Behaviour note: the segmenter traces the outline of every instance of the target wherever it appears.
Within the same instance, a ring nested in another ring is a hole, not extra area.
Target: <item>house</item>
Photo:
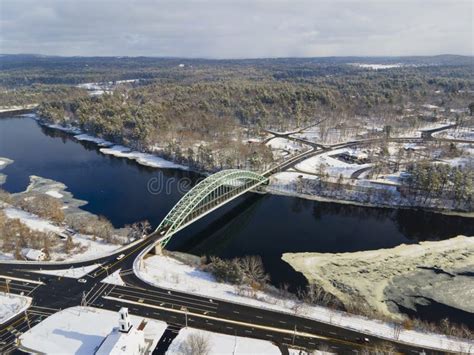
[[[130,320],[128,312],[128,308],[122,307],[119,311],[119,326],[112,329],[112,330],[102,342],[95,353],[97,355],[115,354],[140,355],[147,353],[147,345],[145,339],[144,330],[146,326],[146,321],[142,321],[138,328],[134,328]]]
[[[46,259],[46,255],[43,250],[42,248],[41,250],[30,248],[23,248],[21,252],[22,256],[27,260],[32,261],[42,261]]]

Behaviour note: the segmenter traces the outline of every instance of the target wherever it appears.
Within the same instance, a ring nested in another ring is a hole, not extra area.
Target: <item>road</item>
[[[0,287],[6,288],[5,280],[10,277],[9,292],[13,294],[22,294],[33,298],[32,305],[25,314],[21,314],[5,324],[0,332],[0,353],[8,353],[16,349],[16,338],[40,321],[62,309],[79,305],[83,305],[115,311],[124,306],[130,308],[130,313],[167,322],[171,327],[160,341],[160,346],[164,351],[178,328],[188,325],[192,327],[227,334],[269,340],[281,347],[295,346],[305,348],[315,348],[324,343],[338,353],[361,349],[361,339],[366,338],[371,339],[368,346],[372,347],[381,342],[377,337],[308,319],[301,315],[284,313],[195,295],[161,288],[149,284],[140,279],[133,271],[133,263],[140,253],[159,239],[159,233],[154,233],[138,243],[122,251],[103,258],[101,265],[84,276],[86,283],[80,283],[76,278],[62,277],[43,274],[34,265],[0,264]],[[126,287],[101,282],[110,274],[120,269]],[[419,353],[423,349],[407,345],[394,343],[397,348],[405,353]],[[78,263],[68,263],[64,268],[77,266]],[[125,254],[120,260],[116,260],[119,254]]]
[[[158,352],[164,352],[178,330],[186,325],[219,333],[242,336],[271,341],[285,351],[289,346],[314,349],[324,343],[336,352],[343,353],[360,350],[364,346],[373,347],[386,340],[359,332],[307,318],[297,312],[293,314],[264,309],[256,307],[160,288],[142,281],[134,272],[133,264],[144,251],[160,240],[160,230],[146,237],[109,255],[94,259],[75,262],[57,263],[0,262],[0,287],[14,294],[22,294],[32,298],[32,304],[26,312],[15,317],[2,326],[0,333],[0,353],[14,352],[17,347],[17,337],[39,322],[60,310],[70,307],[82,305],[111,310],[116,310],[124,306],[129,307],[130,313],[167,322],[170,327],[160,339]],[[264,173],[268,177],[276,172],[288,169],[309,157],[336,149],[374,143],[383,140],[399,142],[420,142],[427,139],[435,139],[430,135],[426,137],[414,138],[378,138],[354,141],[328,146],[312,143],[296,138],[292,138],[308,145],[310,149],[285,161]],[[83,267],[95,264],[100,265],[83,277],[87,281],[83,284],[74,278],[47,275],[41,271]],[[102,282],[108,275],[120,269],[125,286],[112,285]],[[418,347],[390,341],[402,353],[419,353],[424,350]],[[362,342],[364,338],[370,339],[368,343]]]

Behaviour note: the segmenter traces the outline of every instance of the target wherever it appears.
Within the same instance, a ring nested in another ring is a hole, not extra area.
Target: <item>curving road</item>
[[[47,317],[62,309],[79,305],[83,305],[117,311],[121,306],[127,306],[132,314],[159,320],[166,321],[169,327],[159,343],[157,353],[163,353],[179,329],[186,325],[215,332],[267,340],[277,344],[284,352],[289,346],[314,349],[324,343],[335,352],[343,353],[360,350],[364,346],[373,347],[379,343],[388,341],[402,353],[419,353],[425,350],[419,347],[377,337],[342,327],[324,323],[296,314],[282,312],[181,292],[161,288],[143,281],[136,273],[136,266],[145,251],[160,240],[160,229],[150,235],[111,254],[99,258],[74,262],[56,263],[0,262],[0,287],[14,294],[22,294],[32,298],[32,303],[28,310],[2,325],[0,332],[0,354],[13,353],[18,349],[17,339],[20,335]],[[427,139],[436,139],[429,135],[428,137],[412,138],[378,138],[346,142],[329,146],[325,146],[289,136],[287,138],[306,144],[310,149],[283,162],[263,174],[267,176],[290,168],[309,157],[336,149],[361,145],[387,140],[397,142],[420,142]],[[95,264],[100,265],[83,277],[87,282],[81,283],[75,278],[47,275],[41,271],[91,266]],[[126,286],[118,286],[102,282],[106,277],[119,269]],[[364,343],[363,338],[369,339],[369,343]],[[431,353],[437,353],[432,349],[427,350]]]

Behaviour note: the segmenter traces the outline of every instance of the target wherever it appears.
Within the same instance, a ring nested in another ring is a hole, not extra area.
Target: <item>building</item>
[[[45,260],[46,256],[46,254],[41,250],[30,248],[23,248],[21,252],[22,256],[27,260],[32,261],[41,261]]]
[[[147,324],[145,320],[142,321],[138,328],[134,328],[130,320],[128,312],[128,308],[122,307],[119,312],[119,326],[114,328],[101,343],[95,354],[100,355],[116,354],[139,355],[145,354],[147,351],[147,346],[144,334],[144,330]]]

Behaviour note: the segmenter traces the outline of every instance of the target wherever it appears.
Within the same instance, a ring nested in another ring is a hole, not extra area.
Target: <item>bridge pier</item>
[[[162,247],[161,243],[158,243],[152,250],[151,252],[155,255],[162,255]]]

